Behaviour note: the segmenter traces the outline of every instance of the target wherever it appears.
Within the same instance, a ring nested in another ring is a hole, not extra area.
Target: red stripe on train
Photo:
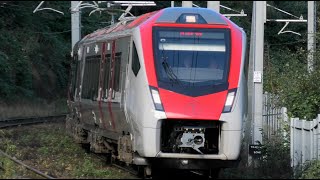
[[[104,68],[104,63],[106,62],[105,58],[106,50],[106,44],[105,41],[102,45],[102,51],[100,65],[99,82],[99,87],[100,89],[103,85],[104,79],[104,72],[103,74]],[[104,116],[102,108],[102,102],[101,100],[102,96],[102,92],[104,91],[100,91],[99,99],[98,104],[99,111],[101,120],[104,128],[107,128],[104,120]]]
[[[109,82],[109,86],[111,90],[107,93],[109,93],[108,98],[108,108],[110,117],[112,121],[112,126],[114,131],[115,129],[115,122],[112,110],[112,103],[111,101],[112,97],[112,93],[114,85],[115,68],[115,40],[113,40],[112,43],[112,59],[110,60],[112,60],[111,64],[112,62],[111,74],[111,78]]]
[[[237,88],[239,79],[240,69],[242,58],[242,33],[234,27],[230,26],[232,27],[231,30],[231,61],[229,75],[228,79],[229,83],[229,89],[232,89]]]
[[[149,85],[156,87],[158,87],[158,85],[156,77],[155,67],[154,60],[153,47],[152,38],[153,40],[152,33],[152,27],[155,22],[162,13],[164,11],[162,10],[142,24],[140,26],[140,30],[142,46],[143,51],[144,61],[146,72],[147,77]]]
[[[160,96],[167,118],[191,119],[212,120],[219,120],[226,100],[227,95],[227,91],[224,91],[212,94],[196,97],[192,97],[180,94],[160,88],[159,89]]]

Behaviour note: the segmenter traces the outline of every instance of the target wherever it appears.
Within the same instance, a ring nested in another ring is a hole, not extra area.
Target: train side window
[[[104,69],[104,83],[103,87],[105,88],[102,88],[106,91],[102,94],[104,94],[104,97],[103,98],[107,99],[108,97],[109,81],[109,79],[111,71],[110,72],[111,66],[110,68],[111,62],[111,54],[106,54],[105,58],[106,60],[104,66],[105,66]]]
[[[114,66],[115,70],[114,68],[115,72],[114,82],[114,86],[113,90],[118,92],[119,90],[120,78],[121,58],[121,53],[116,53],[115,56],[115,68]]]
[[[91,77],[90,75],[91,81],[91,88],[90,97],[92,100],[96,100],[98,96],[99,79],[100,66],[100,62],[101,56],[99,56],[101,55],[97,56],[92,60]]]
[[[83,72],[84,70],[83,74],[83,78],[81,86],[82,86],[81,89],[82,87],[81,92],[81,98],[88,99],[88,87],[89,87],[88,83],[89,83],[87,74],[88,74],[89,63],[87,61],[89,60],[85,59],[83,62],[83,68],[84,68]]]
[[[132,61],[132,70],[135,76],[137,76],[137,75],[139,71],[141,66],[140,65],[139,59],[136,47],[134,42],[133,41]]]
[[[99,77],[100,61],[100,55],[96,56],[92,56],[86,57],[84,73],[83,82],[83,87],[82,98],[87,99],[96,100],[96,99],[98,95]]]
[[[80,61],[78,60],[78,56],[79,55],[75,54],[73,59],[71,63],[70,64],[71,72],[70,70],[71,74],[70,76],[71,80],[71,85],[70,83],[71,87],[70,94],[69,94],[72,101],[74,101],[74,98],[76,98],[74,93],[75,93],[76,87],[77,79],[79,75],[79,65]]]

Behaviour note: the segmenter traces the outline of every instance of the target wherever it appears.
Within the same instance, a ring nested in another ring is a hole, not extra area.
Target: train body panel
[[[126,121],[123,108],[124,104],[125,84],[129,53],[129,42],[131,41],[130,37],[123,37],[116,40],[105,40],[100,43],[94,43],[86,44],[82,47],[85,49],[84,58],[81,65],[82,75],[81,93],[79,102],[81,102],[81,107],[79,108],[81,112],[81,116],[80,120],[88,124],[101,124],[103,128],[120,133],[123,131],[129,132],[129,128]],[[106,69],[110,69],[109,73],[105,73]]]
[[[133,54],[132,58],[131,63],[131,67],[141,67],[134,70],[136,71],[130,70],[129,80],[128,81],[129,85],[128,88],[131,91],[127,91],[127,110],[130,115],[130,122],[132,123],[134,140],[133,148],[141,154],[144,155],[147,148],[144,146],[148,146],[155,141],[151,141],[153,139],[152,136],[154,134],[148,136],[145,131],[145,128],[157,129],[157,120],[154,116],[153,110],[150,108],[145,109],[140,107],[152,107],[153,103],[151,99],[145,67],[143,53],[141,46],[140,32],[137,30],[133,30]],[[146,138],[150,138],[149,144],[145,144]]]
[[[245,61],[246,43],[246,36],[243,30],[222,15],[211,10],[203,8],[167,8],[143,15],[130,22],[121,22],[107,29],[100,30],[88,35],[77,44],[74,54],[76,64],[69,95],[72,126],[72,132],[80,134],[84,142],[94,144],[94,148],[102,147],[105,151],[113,153],[120,160],[130,164],[151,165],[154,159],[168,162],[172,159],[192,159],[197,162],[201,160],[206,164],[210,160],[210,167],[217,166],[226,167],[239,158],[242,134],[242,125],[246,118],[247,92]]]
[[[227,91],[223,91],[208,95],[201,96],[196,98],[188,96],[174,92],[159,88],[159,91],[163,105],[165,111],[168,118],[177,119],[188,119],[211,120],[219,120],[222,110],[223,112],[223,107],[226,101]]]

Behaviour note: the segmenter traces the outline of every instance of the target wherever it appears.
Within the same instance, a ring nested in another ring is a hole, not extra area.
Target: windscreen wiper
[[[166,53],[162,42],[162,49],[161,54],[162,52],[162,58],[163,60],[162,65],[168,77],[172,83],[175,82],[176,84],[180,84],[179,80],[178,78],[172,70],[169,64],[167,63],[166,58],[166,56],[167,58]]]
[[[176,84],[180,84],[180,82],[178,78],[172,70],[168,63],[164,60],[162,63],[162,65],[167,75],[171,82],[175,82]]]

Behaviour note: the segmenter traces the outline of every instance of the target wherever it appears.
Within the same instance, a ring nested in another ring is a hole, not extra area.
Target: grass
[[[0,130],[0,149],[33,167],[51,176],[59,178],[78,178],[121,179],[131,179],[135,177],[128,173],[119,169],[106,165],[106,163],[89,153],[80,145],[73,142],[72,138],[66,134],[64,124],[62,123],[49,123],[32,126],[21,127],[8,130]],[[22,167],[17,167],[17,165],[5,158],[0,156],[0,161],[3,165],[3,171],[0,167],[0,178],[5,179],[18,178],[16,177],[43,178],[26,170]]]

